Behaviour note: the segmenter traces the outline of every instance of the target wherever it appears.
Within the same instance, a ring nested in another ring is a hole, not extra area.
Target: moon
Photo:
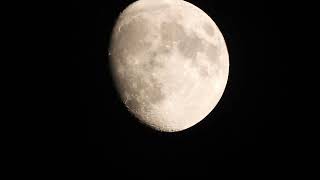
[[[184,130],[193,126],[206,117],[214,108],[221,98],[227,83],[229,70],[229,57],[226,44],[222,34],[212,19],[202,10],[190,3],[182,0],[140,0],[131,4],[121,13],[116,22],[112,32],[109,48],[109,59],[113,79],[122,101],[131,113],[142,123],[158,131],[173,132]]]

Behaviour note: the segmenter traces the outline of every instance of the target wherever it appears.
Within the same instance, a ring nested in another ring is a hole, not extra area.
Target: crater
[[[122,56],[126,57],[129,55],[135,55],[149,49],[152,43],[144,40],[146,35],[150,32],[150,27],[151,23],[149,23],[146,19],[142,18],[138,18],[132,19],[129,23],[122,26],[120,30],[121,31],[115,32],[115,38],[113,41],[113,45],[115,49],[116,53],[121,53]]]
[[[209,75],[208,71],[208,67],[203,65],[199,65],[199,72],[202,77],[208,77]]]
[[[136,100],[138,99],[132,98],[124,102],[126,106],[129,110],[134,112],[138,112],[140,108],[140,103]]]
[[[145,108],[147,108],[153,104],[157,104],[165,98],[165,94],[162,91],[162,84],[156,79],[151,76],[147,76],[146,74],[140,74],[133,72],[129,72],[122,76],[118,79],[120,91],[122,95],[122,96],[126,94],[129,95],[128,100],[128,101],[124,103],[126,104],[129,109],[135,111],[141,111]]]

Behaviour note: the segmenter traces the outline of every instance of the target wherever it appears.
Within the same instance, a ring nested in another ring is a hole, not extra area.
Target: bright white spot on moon
[[[169,132],[180,131],[189,128],[202,120],[210,113],[220,100],[227,82],[229,67],[229,60],[227,48],[223,37],[219,29],[209,16],[197,7],[183,0],[139,0],[127,7],[120,15],[113,30],[109,52],[112,73],[120,95],[127,108],[143,123],[157,130]]]

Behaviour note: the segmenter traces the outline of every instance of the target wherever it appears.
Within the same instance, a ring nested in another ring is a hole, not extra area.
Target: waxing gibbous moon
[[[113,29],[109,49],[110,65],[114,81],[123,102],[128,109],[132,113],[143,123],[156,130],[168,132],[180,131],[191,127],[206,117],[218,103],[225,89],[228,77],[229,67],[229,58],[227,48],[222,34],[215,23],[207,14],[197,7],[183,0],[139,0],[128,6],[119,16]]]

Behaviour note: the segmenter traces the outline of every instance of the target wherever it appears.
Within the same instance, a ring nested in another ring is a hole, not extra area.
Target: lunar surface
[[[183,0],[139,0],[128,6],[120,15],[117,20],[112,33],[109,50],[110,65],[114,81],[123,102],[128,109],[132,113],[144,124],[156,130],[168,132],[180,131],[191,127],[206,117],[218,103],[224,91],[228,79],[229,63],[228,51],[222,34],[215,23],[207,14],[197,7]]]

